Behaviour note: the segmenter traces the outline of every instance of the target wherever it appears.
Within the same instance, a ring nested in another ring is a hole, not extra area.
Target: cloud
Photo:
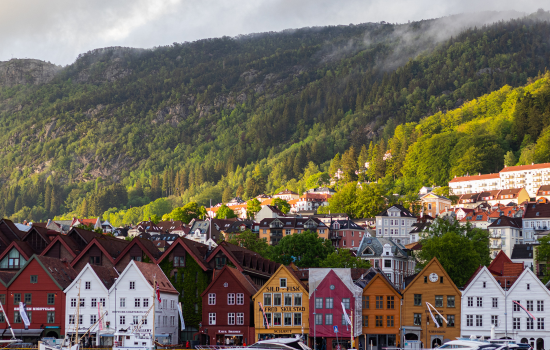
[[[70,64],[81,53],[97,48],[111,46],[150,47],[211,37],[232,36],[256,32],[277,31],[290,28],[384,21],[405,23],[409,20],[420,20],[467,12],[494,10],[500,11],[513,10],[530,13],[540,8],[550,9],[550,0],[484,0],[453,0],[449,1],[433,0],[244,0],[237,1],[221,0],[93,0],[2,0],[0,7],[0,61],[16,58],[36,58],[51,61],[57,64]]]

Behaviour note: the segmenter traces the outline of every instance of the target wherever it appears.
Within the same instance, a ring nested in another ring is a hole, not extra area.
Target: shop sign
[[[274,287],[272,286],[270,287],[266,287],[266,291],[269,292],[300,292],[300,287],[296,286],[287,286],[287,288]]]
[[[55,307],[28,307],[27,305],[26,310],[29,311],[55,311]],[[15,307],[14,310],[15,311],[19,311],[19,307]]]
[[[265,307],[265,312],[304,312],[306,311],[305,307]],[[278,309],[280,308],[281,310]]]
[[[218,330],[217,334],[218,333],[229,334],[239,334],[242,332],[239,330]]]
[[[429,330],[428,333],[431,333],[444,334],[447,332],[443,330]]]
[[[288,330],[284,329],[275,329],[274,332],[276,334],[290,334],[291,332],[291,331],[289,328]]]

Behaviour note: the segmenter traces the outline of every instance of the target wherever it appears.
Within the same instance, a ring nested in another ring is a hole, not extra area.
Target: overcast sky
[[[241,0],[47,0],[0,0],[0,62],[15,58],[36,58],[62,65],[71,64],[79,54],[95,48],[114,46],[124,46],[145,48],[224,35],[232,36],[257,32],[278,31],[289,28],[384,21],[402,23],[411,20],[420,20],[467,12],[490,10],[502,11],[509,10],[531,13],[540,8],[550,10],[550,0]]]

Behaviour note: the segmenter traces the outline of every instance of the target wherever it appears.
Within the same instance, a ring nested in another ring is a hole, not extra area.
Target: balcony
[[[498,243],[494,243],[494,242],[490,244],[490,248],[493,249],[500,249],[502,248],[502,244]]]
[[[306,223],[305,225],[304,223],[304,228],[307,229],[315,229],[317,228],[317,224],[313,223]]]
[[[496,239],[500,239],[501,238],[501,234],[492,234],[491,233],[490,238]]]
[[[336,240],[337,241],[342,239],[343,238],[336,233],[330,233],[329,235],[329,239],[334,240]]]

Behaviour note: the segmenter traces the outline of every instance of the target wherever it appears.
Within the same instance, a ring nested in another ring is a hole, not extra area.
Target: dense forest
[[[467,15],[402,24],[377,23],[304,29],[196,41],[146,50],[115,47],[95,50],[81,55],[46,84],[16,84],[0,86],[0,152],[1,168],[0,215],[18,220],[42,220],[57,215],[98,216],[141,207],[159,206],[160,215],[193,200],[202,205],[238,195],[247,198],[285,188],[301,190],[327,181],[327,174],[339,167],[347,174],[345,180],[380,181],[389,184],[385,191],[411,193],[421,185],[444,185],[453,175],[500,170],[504,163],[512,164],[543,159],[539,144],[550,136],[545,128],[550,121],[548,83],[541,79],[536,88],[512,89],[530,83],[543,75],[550,61],[550,15],[542,10],[526,17],[464,28],[457,26]],[[493,119],[505,103],[515,107],[499,124],[484,124],[478,120]],[[354,174],[367,161],[371,166],[357,179]],[[478,97],[493,92],[481,108]],[[441,38],[445,28],[461,28]]]

